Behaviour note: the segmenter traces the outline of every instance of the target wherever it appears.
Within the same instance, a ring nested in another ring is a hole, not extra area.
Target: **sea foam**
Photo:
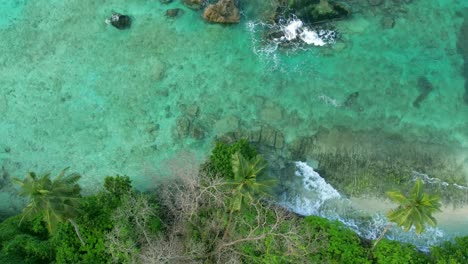
[[[386,225],[389,223],[383,212],[376,213],[372,214],[359,210],[353,202],[342,195],[310,166],[307,163],[298,161],[294,163],[296,167],[295,176],[291,182],[283,183],[287,190],[282,195],[280,199],[281,205],[298,214],[306,216],[315,215],[329,219],[339,221],[362,237],[369,239],[376,239],[380,234]],[[439,228],[427,227],[425,232],[420,235],[416,235],[413,227],[408,233],[401,228],[394,225],[386,235],[388,239],[411,243],[415,245],[422,250],[427,251],[431,245],[437,244],[443,241],[448,240],[452,237]]]

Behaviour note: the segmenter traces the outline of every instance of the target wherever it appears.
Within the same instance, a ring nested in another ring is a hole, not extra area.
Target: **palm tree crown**
[[[232,157],[231,161],[233,170],[234,176],[232,183],[234,185],[233,192],[234,197],[233,198],[232,211],[239,211],[243,202],[253,201],[253,194],[260,193],[265,193],[265,188],[271,185],[272,181],[263,181],[261,182],[257,181],[257,177],[266,167],[266,163],[262,156],[258,155],[249,160],[246,159],[240,152],[236,152]]]
[[[52,180],[49,173],[39,176],[32,172],[28,173],[23,180],[15,178],[13,179],[21,188],[19,194],[30,199],[29,204],[23,209],[23,219],[33,217],[34,215],[43,214],[43,220],[46,224],[49,233],[55,232],[59,222],[63,222],[71,219],[79,214],[78,208],[81,188],[77,183],[81,176],[76,173],[65,175],[67,168],[60,172],[56,178]]]
[[[391,191],[386,193],[392,200],[398,204],[397,208],[391,210],[387,213],[387,217],[390,222],[384,229],[379,237],[375,241],[371,250],[372,253],[379,242],[390,228],[392,223],[396,223],[398,226],[403,227],[405,231],[409,231],[413,225],[415,226],[417,235],[421,233],[425,230],[425,224],[428,224],[432,226],[436,226],[437,222],[435,218],[431,215],[435,212],[440,211],[441,205],[439,201],[441,199],[437,196],[424,193],[422,187],[423,183],[421,179],[418,179],[415,184],[408,197],[398,191]]]
[[[398,207],[389,211],[387,214],[387,218],[392,222],[396,223],[398,226],[403,227],[405,231],[409,231],[412,226],[414,226],[418,235],[425,230],[425,224],[428,224],[432,226],[436,226],[437,222],[435,218],[431,215],[435,212],[440,211],[441,205],[439,201],[441,199],[437,196],[424,193],[422,186],[423,184],[421,179],[418,179],[408,197],[397,191],[387,192],[387,194],[394,202],[398,203]]]

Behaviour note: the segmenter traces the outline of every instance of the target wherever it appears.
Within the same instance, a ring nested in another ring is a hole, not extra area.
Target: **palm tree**
[[[26,218],[30,218],[42,213],[43,219],[50,234],[52,234],[57,230],[58,224],[65,221],[69,221],[74,227],[78,237],[84,246],[85,243],[80,234],[78,226],[73,219],[80,213],[78,209],[81,189],[77,182],[81,176],[76,173],[65,175],[67,168],[60,172],[56,178],[52,180],[49,173],[38,176],[33,172],[29,172],[23,180],[13,177],[13,181],[21,186],[20,196],[28,197],[30,201],[28,205],[23,210],[23,216],[20,223]]]
[[[261,155],[257,155],[248,161],[239,151],[232,155],[231,162],[234,176],[233,181],[229,183],[233,188],[231,193],[232,197],[230,208],[228,221],[224,229],[223,240],[228,236],[229,229],[231,224],[233,213],[241,210],[243,204],[253,201],[255,194],[266,194],[265,188],[271,185],[274,181],[266,181],[258,182],[257,177],[266,167],[266,162]]]
[[[266,162],[261,155],[257,155],[248,161],[240,152],[236,152],[232,157],[231,162],[234,175],[234,179],[231,183],[234,187],[232,192],[233,198],[231,208],[232,211],[240,211],[242,204],[254,200],[253,195],[257,194],[266,193],[265,188],[269,186],[274,182],[270,181],[263,181],[261,182],[257,181],[257,176],[263,172],[267,165]]]
[[[422,187],[423,183],[421,179],[418,179],[415,184],[408,197],[398,191],[387,192],[387,194],[394,202],[398,203],[398,207],[389,211],[386,216],[390,222],[384,229],[382,233],[372,246],[372,251],[378,243],[389,229],[394,222],[400,227],[403,227],[406,232],[410,230],[414,226],[417,234],[424,232],[426,223],[432,226],[437,226],[437,220],[431,215],[440,210],[441,205],[439,196],[431,195],[424,193]]]

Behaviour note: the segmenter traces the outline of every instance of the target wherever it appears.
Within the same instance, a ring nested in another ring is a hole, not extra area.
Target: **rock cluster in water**
[[[204,19],[210,22],[227,24],[238,23],[240,20],[240,14],[239,9],[236,5],[235,0],[221,0],[216,3],[210,5],[204,10],[203,17]]]
[[[280,14],[278,15],[283,15],[287,17],[294,15],[304,22],[309,24],[323,22],[331,20],[340,19],[344,18],[350,15],[351,11],[347,8],[339,3],[331,2],[327,0],[290,0],[288,1],[282,1],[284,9],[279,8]]]

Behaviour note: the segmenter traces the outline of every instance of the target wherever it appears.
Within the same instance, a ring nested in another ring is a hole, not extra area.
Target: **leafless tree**
[[[229,184],[217,177],[201,173],[197,170],[174,174],[174,178],[160,184],[158,188],[163,209],[169,217],[167,219],[167,232],[143,249],[140,255],[140,260],[144,263],[202,263],[206,261],[216,263],[239,263],[252,257],[242,252],[239,246],[247,243],[265,253],[266,239],[269,246],[281,251],[284,256],[301,258],[318,250],[320,236],[308,236],[300,233],[298,221],[298,217],[289,212],[285,209],[268,202],[257,200],[252,202],[250,207],[246,209],[250,215],[255,216],[254,220],[245,217],[241,211],[233,216],[233,224],[229,226],[229,230],[225,230],[229,207],[229,199],[232,192],[229,188]],[[229,235],[225,236],[226,231]]]

